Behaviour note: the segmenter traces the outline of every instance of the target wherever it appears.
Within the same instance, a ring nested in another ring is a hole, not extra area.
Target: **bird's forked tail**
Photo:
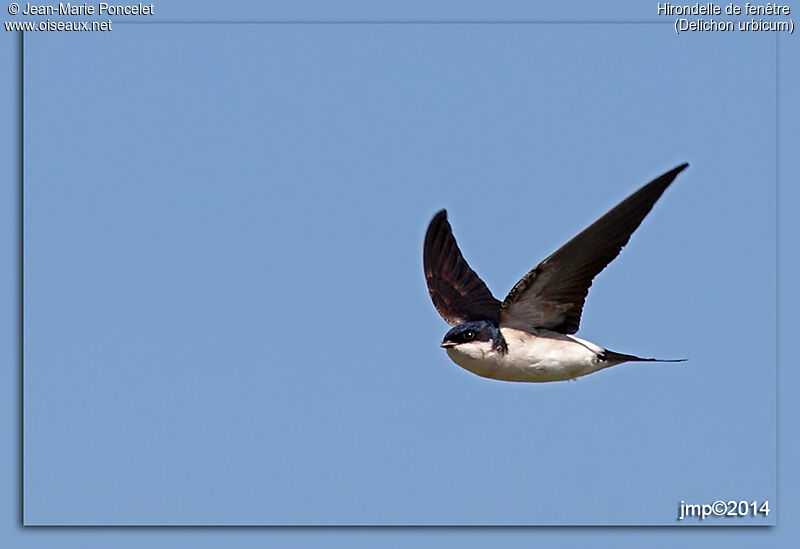
[[[685,361],[688,359],[669,359],[647,358],[638,357],[638,356],[615,352],[609,350],[605,350],[602,356],[603,360],[617,364],[625,362],[672,362],[672,363]]]

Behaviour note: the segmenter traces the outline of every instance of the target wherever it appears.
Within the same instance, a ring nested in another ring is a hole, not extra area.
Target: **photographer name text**
[[[63,16],[102,15],[115,16],[146,15],[154,15],[154,3],[147,4],[141,3],[129,5],[118,5],[101,2],[95,5],[86,3],[76,4],[68,3],[64,3],[40,5],[26,3],[19,13],[22,15],[56,15]]]

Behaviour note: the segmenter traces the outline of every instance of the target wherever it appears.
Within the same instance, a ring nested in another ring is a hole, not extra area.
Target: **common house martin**
[[[499,380],[529,382],[547,382],[574,379],[625,362],[678,362],[683,361],[646,358],[615,352],[573,335],[578,331],[583,305],[593,280],[617,255],[666,189],[688,164],[684,163],[640,188],[540,263],[517,283],[502,302],[498,301],[465,260],[452,233],[446,210],[439,211],[430,222],[424,241],[423,262],[429,294],[438,312],[453,328],[446,333],[441,345],[456,364],[480,376]]]

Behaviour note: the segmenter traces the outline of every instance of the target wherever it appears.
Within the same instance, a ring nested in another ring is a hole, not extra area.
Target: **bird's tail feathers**
[[[689,359],[669,359],[645,358],[627,354],[614,352],[615,351],[606,350],[603,354],[603,360],[610,362],[620,363],[625,362],[653,362],[674,363],[687,361]]]

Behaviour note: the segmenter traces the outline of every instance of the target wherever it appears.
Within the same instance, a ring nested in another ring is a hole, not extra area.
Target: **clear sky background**
[[[710,503],[717,499],[776,500],[775,248],[776,244],[775,36],[771,34],[676,34],[666,24],[542,25],[116,25],[112,34],[29,34],[25,40],[25,521],[29,524],[674,524],[679,502]],[[445,206],[467,259],[500,299],[522,274],[637,187],[684,160],[691,163],[590,293],[579,335],[621,352],[691,359],[686,364],[621,366],[571,383],[537,385],[498,383],[473,376],[451,363],[437,345],[447,328],[430,305],[421,271],[421,239],[432,213]],[[462,8],[372,12],[350,5],[247,12],[254,19],[560,19],[658,21],[654,7],[600,13],[575,5],[546,13],[508,3],[491,12]],[[392,535],[458,541],[464,531],[335,531],[343,544]],[[241,14],[178,10],[173,2],[163,19],[249,19]],[[784,101],[782,150],[796,150],[796,106]],[[17,443],[18,381],[9,367],[9,438]],[[787,215],[780,236],[785,281],[795,269]],[[15,189],[8,189],[8,257],[15,258]],[[784,159],[781,211],[791,212],[793,166]],[[772,524],[791,507],[785,496],[769,517],[706,524]],[[794,38],[782,36],[781,65],[798,66]],[[491,530],[478,535],[525,541],[543,532]],[[777,536],[777,530],[715,531],[715,538]],[[781,70],[782,97],[797,89],[796,72]],[[8,72],[14,74],[16,38],[6,32]],[[208,533],[139,531],[155,540]],[[268,533],[299,543],[325,533]],[[32,544],[60,533],[10,533]],[[9,493],[16,492],[14,456],[9,454]],[[18,351],[12,314],[7,348]],[[69,533],[101,539],[117,531]],[[551,545],[566,532],[545,531]],[[4,274],[15,290],[13,261]],[[15,496],[7,516],[20,517]],[[257,541],[263,531],[247,530],[247,539]]]

